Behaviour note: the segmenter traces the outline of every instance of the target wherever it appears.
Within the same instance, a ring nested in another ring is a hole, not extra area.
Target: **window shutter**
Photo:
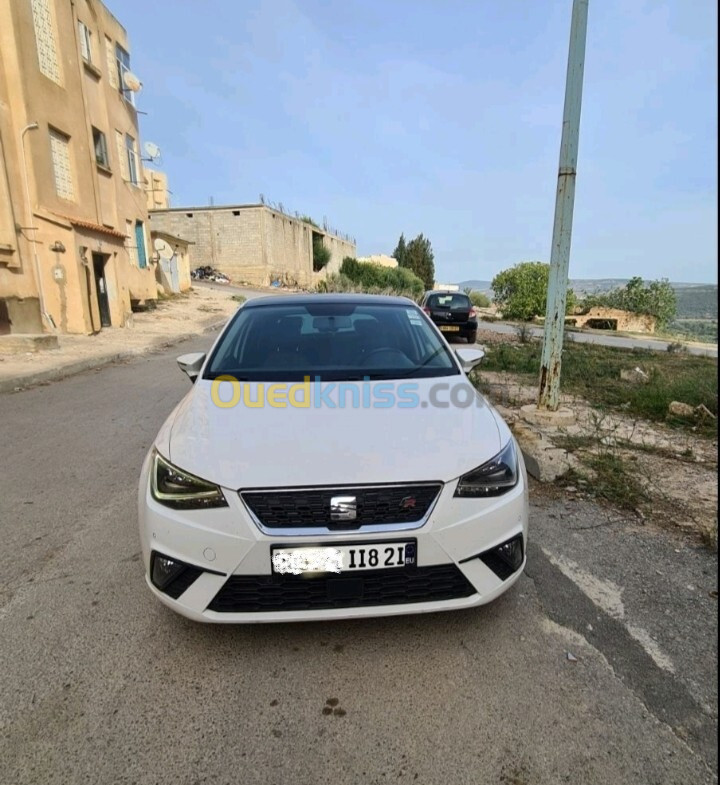
[[[110,38],[106,37],[105,41],[106,51],[106,60],[108,72],[108,77],[111,85],[115,88],[119,87],[115,50],[112,42]]]
[[[137,266],[138,264],[138,258],[137,249],[133,235],[133,224],[131,220],[126,220],[126,245],[131,263]]]
[[[91,63],[90,38],[90,32],[86,25],[82,22],[78,20],[78,27],[80,43],[81,54],[84,60]]]
[[[70,160],[69,145],[69,138],[62,134],[51,129],[50,134],[51,153],[56,193],[61,197],[70,200],[74,199],[74,192]]]
[[[31,5],[40,72],[58,84],[62,84],[58,57],[54,21],[50,7],[49,0],[31,0]]]
[[[116,130],[116,139],[117,149],[120,166],[120,171],[123,181],[129,181],[128,158],[123,135],[120,131]]]

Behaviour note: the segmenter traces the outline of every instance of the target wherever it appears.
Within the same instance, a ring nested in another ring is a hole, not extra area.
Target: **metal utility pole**
[[[562,351],[567,293],[579,134],[587,27],[588,0],[573,0],[571,27],[557,190],[550,263],[550,267],[538,403],[538,408],[553,411],[558,410]]]

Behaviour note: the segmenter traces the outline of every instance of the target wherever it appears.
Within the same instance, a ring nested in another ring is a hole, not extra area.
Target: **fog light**
[[[495,548],[480,555],[480,559],[502,580],[506,580],[522,566],[524,555],[523,538],[521,534],[516,536]]]
[[[172,559],[157,553],[153,554],[151,569],[151,581],[158,589],[162,590],[167,587],[170,583],[182,573],[186,566],[184,563]]]
[[[523,559],[523,544],[521,535],[516,537],[501,545],[496,550],[497,554],[515,571],[521,566]]]

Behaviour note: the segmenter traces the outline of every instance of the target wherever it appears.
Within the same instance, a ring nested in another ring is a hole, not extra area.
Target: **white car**
[[[466,373],[483,358],[481,349],[451,347],[421,309],[407,298],[324,294],[258,298],[242,304],[207,354],[184,355],[177,361],[195,384],[163,425],[143,465],[139,488],[139,525],[148,586],[158,599],[185,617],[204,622],[262,622],[352,618],[470,608],[493,600],[515,583],[524,568],[528,519],[527,478],[521,454],[506,423],[469,382]]]

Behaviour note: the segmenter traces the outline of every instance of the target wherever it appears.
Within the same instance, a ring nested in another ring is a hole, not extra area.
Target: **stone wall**
[[[623,310],[597,306],[593,306],[587,312],[579,313],[566,317],[566,322],[580,328],[585,327],[592,329],[604,329],[638,333],[654,333],[656,329],[656,318],[646,314],[639,314]]]

